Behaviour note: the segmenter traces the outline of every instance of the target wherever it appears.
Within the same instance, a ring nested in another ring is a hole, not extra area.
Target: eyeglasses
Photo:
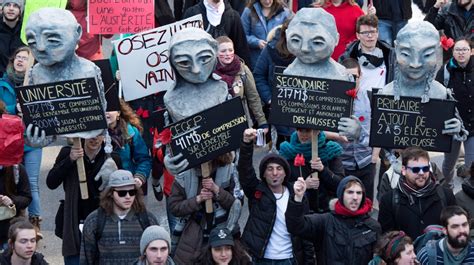
[[[16,60],[26,61],[30,58],[29,57],[21,56],[18,55],[16,56],[15,57]]]
[[[135,196],[137,192],[136,188],[131,190],[115,190],[116,193],[117,191],[118,196],[120,197],[124,197],[128,194],[127,193],[131,196]]]
[[[363,31],[358,33],[362,35],[365,36],[374,35],[378,33],[378,31],[376,30],[373,30],[369,31]]]
[[[422,173],[426,173],[430,171],[430,166],[428,165],[429,166],[417,167],[410,167],[406,166],[406,168],[410,169],[414,174],[418,174],[420,171],[420,170],[424,172]]]
[[[472,49],[468,48],[454,48],[454,52],[461,53],[468,52]]]

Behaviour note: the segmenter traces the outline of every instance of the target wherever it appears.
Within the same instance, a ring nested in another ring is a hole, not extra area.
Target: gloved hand
[[[171,157],[168,153],[164,158],[164,164],[168,171],[174,176],[178,175],[181,172],[189,165],[189,162],[185,159],[178,163],[179,160],[183,157],[182,153],[180,153],[175,156]]]
[[[448,134],[452,135],[457,134],[461,131],[461,126],[462,124],[460,120],[456,118],[454,118],[444,121],[444,128],[442,131],[443,134]]]
[[[41,134],[39,137],[39,127],[35,127],[34,132],[32,134],[33,124],[29,124],[27,127],[26,134],[26,143],[27,145],[35,148],[39,148],[44,147],[50,144],[53,140],[54,139],[50,137],[46,137],[45,132],[44,130],[41,130]]]
[[[99,189],[101,191],[107,186],[110,175],[112,173],[118,170],[118,168],[114,160],[110,157],[104,161],[104,163],[101,168],[97,174],[94,178],[95,182],[102,178],[102,183]]]
[[[354,116],[351,116],[351,118],[344,117],[340,118],[338,125],[339,135],[344,136],[351,140],[359,139],[362,127],[359,120]]]

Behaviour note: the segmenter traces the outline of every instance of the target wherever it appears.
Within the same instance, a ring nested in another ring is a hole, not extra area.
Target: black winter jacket
[[[0,195],[6,195],[12,200],[16,207],[17,215],[19,217],[21,210],[24,210],[31,202],[32,198],[29,181],[26,171],[23,165],[19,165],[19,177],[18,182],[15,186],[12,167],[5,167],[0,170]],[[11,219],[8,219],[0,221],[0,244],[8,241],[8,232],[10,225]],[[11,184],[15,189],[13,192],[9,192],[7,186],[8,188],[7,179],[7,174],[12,177],[8,179],[12,181]]]
[[[316,241],[321,248],[321,255],[318,259],[318,265],[366,265],[373,258],[373,248],[381,232],[380,225],[367,214],[355,217],[346,217],[332,213],[303,215],[303,203],[297,202],[291,196],[285,216],[288,230],[291,234],[302,237],[305,239]],[[323,264],[319,264],[320,260]]]
[[[468,38],[472,38],[474,35],[474,15],[470,15],[468,19],[465,18],[464,13],[467,11],[463,8],[458,7],[457,1],[452,1],[454,2],[448,4],[439,10],[439,8],[432,7],[429,11],[424,20],[428,21],[434,25],[438,30],[443,30],[445,35],[450,38],[457,39],[464,36],[468,36]],[[471,7],[471,14],[473,12],[474,7]]]
[[[436,187],[430,194],[420,198],[414,197],[414,205],[409,205],[409,198],[398,189],[391,190],[382,196],[380,203],[378,220],[382,227],[383,233],[394,230],[402,230],[411,238],[416,238],[422,234],[424,229],[429,225],[436,224],[440,225],[440,214],[443,206]],[[456,201],[451,189],[442,186],[446,200],[446,205],[455,205]],[[399,192],[398,210],[394,209],[392,198],[395,192]]]
[[[11,28],[3,22],[3,16],[0,16],[0,74],[6,71],[6,68],[8,64],[9,59],[13,54],[16,49],[24,45],[20,38],[20,34],[22,22],[21,18],[13,29]]]
[[[449,78],[448,81],[447,87],[453,89],[453,95],[456,100],[456,107],[458,110],[465,128],[469,133],[469,137],[474,135],[474,56],[471,56],[469,62],[465,68],[460,67],[458,63],[454,59],[450,59],[447,64],[442,67],[438,73],[436,80],[443,84],[445,78]],[[449,77],[445,77],[445,69],[449,72]]]
[[[221,36],[227,36],[233,41],[236,54],[241,58],[242,58],[247,65],[251,65],[250,60],[250,52],[246,37],[241,21],[239,13],[233,9],[227,1],[225,1],[225,8],[224,12],[222,16],[221,23],[216,28],[209,24],[206,13],[206,9],[202,0],[200,3],[189,8],[185,12],[182,19],[191,17],[195,15],[201,14],[203,18],[203,22],[204,30],[210,34],[214,38]]]
[[[377,16],[379,19],[386,20],[392,20],[392,11],[391,4],[386,0],[373,0],[373,4],[377,11]],[[402,12],[402,19],[404,20],[408,20],[412,18],[412,10],[411,6],[412,2],[411,0],[401,0],[402,4],[401,10]]]
[[[253,143],[248,144],[242,141],[238,166],[239,178],[242,187],[249,202],[249,217],[242,236],[242,242],[247,248],[250,255],[254,258],[263,258],[267,244],[272,232],[276,216],[276,200],[274,194],[265,183],[257,178],[255,171],[252,165],[253,149]],[[311,242],[303,240],[299,237],[292,235],[291,237],[293,252],[293,256],[296,258],[297,264],[314,264],[314,250]],[[294,196],[292,185],[286,184],[286,188],[290,191],[290,197]],[[307,204],[304,209],[308,211]]]
[[[30,265],[48,265],[49,263],[45,260],[43,255],[40,253],[35,252],[32,257]],[[0,255],[0,265],[12,265],[11,260],[11,255]]]
[[[375,46],[382,50],[384,58],[384,62],[387,70],[386,73],[386,84],[392,82],[394,78],[394,72],[396,60],[396,56],[394,50],[390,45],[383,41],[378,40]],[[339,57],[339,63],[348,58],[352,58],[357,60],[357,50],[359,46],[360,41],[356,40],[348,45],[344,53]]]

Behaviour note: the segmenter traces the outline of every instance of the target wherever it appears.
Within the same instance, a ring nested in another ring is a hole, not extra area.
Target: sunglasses
[[[413,173],[417,174],[421,171],[420,170],[424,172],[422,173],[426,173],[430,171],[430,166],[428,165],[429,166],[417,167],[410,167],[406,166],[406,168],[410,169]]]
[[[115,193],[116,191],[119,197],[124,197],[128,194],[127,193],[131,196],[135,196],[137,194],[137,190],[136,189],[133,189],[129,190],[115,190]]]

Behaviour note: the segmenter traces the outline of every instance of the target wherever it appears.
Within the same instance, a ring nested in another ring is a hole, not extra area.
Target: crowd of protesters
[[[300,264],[430,264],[474,264],[474,218],[474,84],[474,0],[448,0],[414,1],[443,37],[444,59],[435,80],[453,91],[457,110],[469,135],[464,142],[453,140],[451,151],[445,153],[441,169],[431,161],[430,154],[418,146],[401,150],[386,150],[368,145],[369,140],[372,88],[381,88],[393,81],[397,73],[394,46],[398,32],[412,18],[412,0],[372,1],[334,0],[250,0],[246,1],[206,0],[196,1],[174,0],[172,7],[167,0],[155,0],[155,26],[161,26],[198,14],[202,14],[204,29],[218,42],[216,74],[226,83],[229,97],[240,97],[249,123],[242,135],[240,149],[218,157],[210,163],[211,177],[195,179],[172,176],[164,164],[165,148],[144,118],[143,110],[164,107],[156,95],[129,102],[119,101],[117,110],[105,112],[113,151],[107,152],[104,135],[82,140],[82,147],[70,145],[62,147],[46,178],[47,187],[52,190],[63,187],[64,195],[56,216],[55,235],[62,240],[61,251],[65,264]],[[322,8],[334,17],[339,38],[331,60],[339,61],[356,82],[353,114],[367,119],[359,121],[364,132],[357,141],[335,133],[274,125],[268,122],[275,73],[290,64],[295,58],[286,48],[286,30],[292,17],[300,8]],[[22,164],[0,165],[0,264],[47,264],[48,258],[37,252],[37,243],[44,237],[41,231],[42,211],[39,186],[43,147],[30,147],[21,140]],[[25,0],[0,0],[0,114],[21,115],[16,97],[18,88],[26,84],[28,72],[34,60],[31,50],[20,39]],[[87,34],[87,0],[68,0],[66,7],[83,27],[83,33],[76,51],[77,55],[92,60],[103,59],[102,40],[113,36]],[[149,181],[157,201],[165,195],[168,224],[160,224],[154,214],[146,209],[144,202]],[[268,145],[280,153],[270,152],[255,164],[254,151],[257,136],[262,132],[272,140]],[[89,199],[81,198],[78,159],[83,160]],[[107,182],[95,177],[111,162],[116,165]],[[248,208],[249,215],[244,227],[237,225],[241,204]],[[460,191],[454,194],[452,185],[457,165],[457,176],[465,178]],[[214,213],[206,212],[205,202],[213,201]],[[312,145],[318,145],[318,154],[315,159],[311,151]],[[397,158],[388,161],[386,153],[396,154]],[[381,163],[380,176],[376,174],[376,163]],[[464,165],[458,163],[464,149]],[[317,134],[316,144],[312,144],[312,134]]]

